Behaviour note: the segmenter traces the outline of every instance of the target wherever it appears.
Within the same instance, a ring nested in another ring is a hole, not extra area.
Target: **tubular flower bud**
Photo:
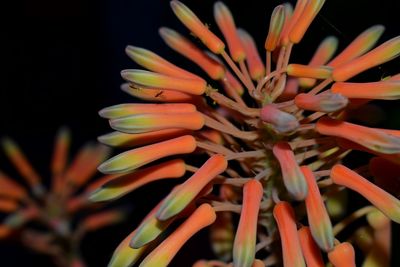
[[[379,129],[375,129],[366,127],[324,117],[319,120],[316,125],[316,130],[321,134],[330,136],[334,136],[344,138],[361,145],[367,148],[380,153],[389,154],[394,154],[400,152],[400,138],[391,134],[386,133]]]
[[[249,33],[242,29],[238,29],[238,34],[241,41],[243,45],[246,55],[246,60],[250,75],[253,80],[257,80],[262,77],[265,73],[265,68],[263,63],[257,50],[257,48],[253,39]]]
[[[288,113],[282,111],[277,108],[276,108],[271,104],[269,104],[264,106],[261,110],[260,117],[262,121],[266,122],[271,124],[275,130],[281,133],[284,133],[292,131],[299,127],[299,123],[296,118],[292,115]]]
[[[293,64],[289,64],[287,67],[287,74],[290,76],[297,77],[301,77],[319,79],[325,79],[330,77],[332,73],[332,68],[327,66],[313,66],[309,65]]]
[[[387,41],[374,49],[363,55],[348,62],[337,67],[333,70],[332,75],[333,80],[338,82],[345,81],[366,70],[384,63],[393,59],[400,55],[400,36],[394,38]]]
[[[239,62],[245,59],[246,55],[245,51],[239,38],[237,32],[234,20],[230,11],[224,3],[220,2],[216,2],[214,5],[214,17],[219,28],[223,34],[227,42],[230,53],[234,61]]]
[[[190,41],[186,38],[181,35],[177,32],[171,29],[165,27],[159,28],[159,33],[162,38],[168,46],[180,54],[184,56],[195,63],[209,75],[212,79],[217,80],[221,79],[224,75],[224,69],[221,64],[209,56]]]
[[[300,168],[297,163],[293,152],[289,144],[284,142],[280,142],[273,146],[273,153],[279,162],[281,169],[282,174],[282,178],[286,188],[293,198],[297,200],[303,200],[306,198],[308,190],[306,180]]]
[[[340,94],[349,98],[368,99],[375,100],[373,99],[390,100],[395,100],[400,99],[400,81],[394,81],[389,80],[385,81],[365,83],[356,83],[340,82],[334,83],[331,89],[332,92]]]
[[[225,47],[224,43],[207,28],[199,19],[189,8],[179,1],[174,0],[170,2],[170,4],[173,11],[177,17],[190,31],[202,41],[204,45],[208,47],[213,53],[218,54],[222,53],[224,51]]]
[[[149,113],[127,116],[120,118],[110,120],[110,125],[112,128],[121,132],[130,133],[140,133],[156,131],[167,129],[176,128],[191,130],[197,130],[201,129],[204,125],[204,119],[203,115],[199,112],[192,112],[188,113]]]
[[[305,6],[303,11],[291,30],[289,34],[289,41],[295,44],[299,43],[303,37],[305,33],[320,10],[324,4],[326,0],[309,0]]]
[[[233,260],[234,266],[251,267],[255,259],[255,254],[258,215],[263,194],[263,186],[259,181],[252,179],[244,185],[243,192],[243,200],[241,213],[238,228],[235,237],[233,252]]]
[[[168,90],[151,88],[143,88],[132,86],[127,83],[121,86],[121,90],[131,95],[140,99],[148,101],[163,102],[189,102],[193,101],[193,95],[177,91]]]
[[[174,90],[182,92],[196,95],[200,95],[204,93],[207,85],[205,81],[201,79],[189,79],[172,77],[157,73],[141,70],[125,70],[121,72],[121,76],[126,80],[138,85],[148,87],[160,88],[168,90]]]
[[[264,45],[266,50],[271,52],[274,51],[279,43],[279,39],[285,22],[285,7],[282,5],[278,5],[280,6],[275,7],[271,15],[268,34]]]
[[[328,253],[328,257],[330,262],[331,262],[334,267],[356,267],[355,260],[355,252],[353,247],[350,243],[346,242],[344,242],[340,244],[335,246],[333,250]]]
[[[308,193],[305,202],[307,213],[308,220],[310,227],[311,232],[314,239],[320,248],[325,251],[329,251],[333,248],[334,244],[334,239],[331,221],[330,220],[326,208],[322,199],[320,193],[315,177],[311,170],[307,166],[302,166],[301,170],[306,180],[308,188]]]
[[[332,67],[335,68],[356,58],[362,55],[368,51],[374,46],[385,30],[384,26],[380,25],[376,25],[369,28],[362,33],[352,42],[338,55],[332,60],[327,64]]]
[[[357,192],[360,194],[373,204],[378,209],[392,220],[400,224],[400,201],[391,195],[375,185],[370,182],[355,172],[349,169],[342,165],[338,164],[333,167],[331,173],[331,178],[334,183],[340,185],[344,186]]]
[[[120,104],[105,108],[99,111],[99,115],[104,118],[113,119],[127,116],[131,115],[135,115],[149,113],[184,113],[195,112],[196,108],[193,104],[181,103],[175,104]]]
[[[338,40],[337,38],[333,36],[329,36],[322,41],[317,50],[314,54],[308,65],[311,66],[318,66],[326,64],[332,57],[336,50],[338,46]],[[316,81],[315,79],[309,78],[299,78],[299,83],[301,87],[309,88],[315,85]]]
[[[98,168],[101,172],[106,173],[122,173],[134,170],[146,164],[161,158],[166,157],[171,155],[191,153],[196,149],[196,142],[194,138],[189,135],[179,137],[169,140],[138,148],[122,153],[112,158],[101,164]]]
[[[193,235],[203,228],[213,223],[216,219],[216,215],[214,209],[208,204],[203,204],[198,208],[197,208],[191,216],[181,225],[168,237],[155,249],[146,257],[140,265],[140,267],[161,266],[167,266],[168,264],[188,239]]]
[[[71,140],[70,133],[68,129],[66,128],[61,128],[57,135],[54,147],[54,151],[52,163],[51,168],[52,166],[52,171],[53,175],[60,175],[64,170],[67,162],[68,150]]]
[[[202,167],[195,172],[190,178],[180,185],[166,197],[157,213],[157,218],[160,220],[166,220],[177,214],[183,210],[199,193],[202,189],[218,175],[225,171],[227,166],[227,162],[224,156],[217,154],[211,157],[204,163]]]
[[[3,212],[10,213],[15,211],[20,207],[18,203],[14,200],[6,199],[0,199],[0,211]]]
[[[201,78],[185,70],[180,68],[161,57],[154,53],[146,49],[132,46],[127,46],[125,50],[126,53],[133,61],[151,71],[167,75],[168,76],[178,77],[190,79],[201,79]]]
[[[295,216],[293,209],[288,202],[281,201],[275,205],[273,211],[273,215],[277,224],[280,236],[283,256],[283,265],[286,267],[306,267],[304,260],[301,249],[300,241],[298,236],[297,231]]]
[[[308,0],[297,0],[296,5],[292,14],[289,20],[286,24],[286,21],[281,35],[281,45],[283,46],[287,46],[289,42],[289,35],[291,32],[294,26],[299,20],[302,15],[305,8],[308,2]]]
[[[321,267],[325,266],[323,260],[321,253],[311,234],[311,232],[309,228],[305,226],[301,227],[298,231],[299,240],[301,245],[303,255],[306,263],[308,267]]]
[[[12,199],[21,200],[25,199],[28,195],[28,194],[24,188],[17,183],[11,178],[9,177],[4,173],[0,171],[0,197],[10,198]]]
[[[85,218],[82,222],[82,226],[85,230],[90,231],[92,231],[97,230],[106,226],[114,224],[123,220],[124,216],[123,212],[121,211],[116,210],[112,210],[110,211],[105,211],[96,213]]]
[[[328,113],[334,112],[342,109],[346,107],[349,102],[347,98],[339,93],[326,93],[315,95],[302,93],[295,96],[295,102],[296,106],[302,109],[321,112]]]
[[[126,147],[134,147],[162,141],[184,135],[189,133],[190,131],[183,129],[179,129],[167,129],[163,130],[144,133],[135,134],[131,134],[123,133],[115,131],[98,137],[98,141],[104,144],[109,146]]]
[[[104,184],[90,195],[90,200],[95,202],[102,201],[106,201],[110,200],[117,199],[138,188],[148,183],[159,180],[163,179],[172,178],[178,178],[184,175],[185,171],[185,164],[182,160],[176,159],[143,169],[137,171],[132,174],[128,174],[120,177],[117,177],[108,182]]]

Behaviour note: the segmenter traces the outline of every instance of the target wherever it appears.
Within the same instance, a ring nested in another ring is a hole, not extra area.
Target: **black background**
[[[167,48],[159,37],[157,31],[160,26],[170,26],[184,33],[188,33],[173,15],[167,0],[120,0],[98,1],[61,0],[57,1],[43,0],[14,1],[1,9],[3,23],[0,64],[0,136],[9,135],[19,143],[38,171],[47,176],[54,136],[58,128],[63,125],[70,126],[73,135],[72,152],[76,151],[85,141],[93,140],[99,135],[110,131],[108,124],[97,115],[98,109],[115,104],[133,102],[132,98],[118,89],[122,80],[119,74],[121,69],[138,67],[124,54],[124,47],[129,44],[147,48],[184,67],[191,68],[190,63]],[[399,21],[400,2],[396,0],[367,1],[363,0],[328,0],[301,44],[295,47],[292,60],[303,64],[309,59],[322,38],[331,34],[339,36],[341,49],[364,29],[378,23],[387,26],[383,41],[400,34]],[[126,223],[89,235],[82,244],[83,254],[90,266],[105,266],[113,250],[122,238],[130,232],[146,211],[159,200],[158,194],[165,191],[158,188],[169,188],[169,183],[159,183],[154,186],[147,186],[118,203],[131,205],[132,212]],[[244,1],[226,0],[235,17],[237,24],[250,32],[262,48],[268,28],[269,16],[273,7],[283,2],[272,0],[266,1],[248,0]],[[52,266],[45,258],[22,249],[17,244],[0,242],[0,266]],[[191,243],[182,250],[173,266],[189,266],[182,262],[191,262],[209,253],[208,249],[197,245],[206,240],[204,234],[191,239]],[[205,22],[210,24],[211,29],[218,33],[212,15],[212,0],[188,0],[184,2]],[[374,79],[400,72],[398,60],[370,72]],[[0,168],[15,174],[1,154]],[[397,115],[390,116],[393,122]],[[395,242],[395,251],[399,248]]]

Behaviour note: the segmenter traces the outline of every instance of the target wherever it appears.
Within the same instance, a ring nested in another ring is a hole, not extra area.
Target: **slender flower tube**
[[[376,25],[369,28],[363,32],[348,45],[339,55],[335,56],[333,60],[328,63],[328,66],[335,68],[356,58],[362,55],[371,49],[376,43],[383,33],[385,29],[385,27],[381,25]]]
[[[332,75],[333,80],[338,82],[345,81],[366,70],[376,66],[382,64],[395,58],[400,55],[400,37],[396,37],[389,40],[374,49],[363,55],[348,62],[337,67],[333,70]]]
[[[281,35],[281,45],[285,47],[286,46],[288,45],[289,41],[289,36],[296,23],[298,23],[298,22],[300,18],[303,14],[303,12],[308,2],[308,0],[300,0],[296,2],[296,5],[292,14],[290,17],[289,22],[288,20],[287,25],[285,25]]]
[[[258,181],[253,179],[245,184],[243,190],[243,199],[242,208],[238,228],[235,237],[233,252],[233,262],[235,267],[251,267],[255,259],[255,252],[258,214],[263,194],[263,185]]]
[[[311,232],[309,228],[305,226],[304,226],[298,230],[298,234],[302,250],[303,255],[306,263],[308,267],[321,267],[325,266],[323,260],[322,255],[320,251],[311,234]]]
[[[342,121],[332,119],[325,117],[318,121],[316,125],[316,129],[319,133],[330,136],[334,136],[344,138],[366,147],[371,150],[376,151],[380,153],[391,154],[400,153],[400,138],[390,134],[386,133],[382,130],[370,128]]]
[[[281,201],[276,204],[273,211],[273,214],[278,227],[281,240],[282,249],[283,257],[283,263],[284,267],[297,267],[306,266],[304,260],[301,249],[300,241],[297,232],[295,215],[293,209],[288,202]]]
[[[328,66],[315,66],[309,65],[293,64],[289,64],[287,67],[287,73],[289,76],[296,77],[301,77],[319,79],[325,79],[330,77],[332,73],[332,68]]]
[[[90,194],[90,200],[95,202],[102,201],[107,201],[120,198],[121,197],[141,186],[157,180],[173,178],[178,178],[183,176],[186,170],[184,161],[177,159],[158,164],[147,168],[138,170],[132,174],[123,175],[123,176],[115,178],[110,181],[103,184],[100,188]]]
[[[278,142],[273,148],[273,153],[278,160],[280,165],[282,174],[282,178],[286,188],[291,195],[293,197],[297,200],[303,200],[306,198],[308,190],[306,180],[300,168],[297,163],[292,150],[289,144],[284,142]]]
[[[170,4],[172,9],[175,14],[182,23],[210,49],[213,53],[218,54],[222,53],[224,51],[225,47],[224,43],[208,29],[190,9],[185,5],[179,1],[174,0],[170,2]]]
[[[306,166],[302,166],[301,170],[306,180],[308,188],[308,193],[305,202],[307,213],[308,220],[310,227],[311,232],[314,239],[320,248],[325,251],[329,251],[333,248],[334,244],[334,238],[333,234],[332,225],[330,219],[323,201],[314,175],[310,169]]]
[[[199,112],[191,112],[185,113],[147,113],[127,116],[110,120],[110,125],[112,128],[121,132],[130,133],[141,133],[157,131],[168,129],[175,128],[190,130],[197,130],[201,129],[204,125],[204,119],[203,115]]]
[[[225,171],[227,167],[227,162],[224,156],[217,154],[211,157],[204,163],[202,167],[195,172],[192,176],[166,197],[157,213],[157,218],[160,220],[166,220],[182,211],[196,196],[207,184],[219,174]]]
[[[308,28],[324,4],[326,0],[309,0],[305,6],[303,11],[301,15],[294,25],[289,34],[289,38],[290,42],[296,44],[300,42]]]
[[[245,51],[237,33],[237,31],[233,17],[229,9],[224,3],[220,2],[216,2],[214,5],[214,17],[219,28],[223,34],[227,42],[230,53],[234,61],[239,62],[245,59],[246,55]]]
[[[353,247],[350,243],[346,242],[343,242],[343,243],[336,245],[333,250],[328,253],[328,257],[330,262],[331,262],[334,267],[356,267],[355,260],[355,252]]]
[[[105,108],[99,111],[99,115],[104,118],[110,119],[114,119],[123,117],[131,115],[136,115],[148,113],[189,113],[197,111],[195,105],[186,103],[175,103],[171,104],[120,104]]]
[[[178,78],[144,70],[133,69],[131,70],[125,70],[121,72],[121,76],[126,80],[139,85],[147,87],[161,88],[163,89],[174,90],[182,92],[196,95],[200,95],[204,93],[206,88],[206,82],[201,79],[194,79]]]
[[[281,133],[284,133],[292,131],[298,128],[299,124],[296,118],[292,115],[288,113],[282,111],[275,107],[274,106],[273,104],[268,104],[270,105],[265,105],[261,110],[260,117],[263,121],[271,124],[275,130]]]
[[[266,50],[271,52],[274,51],[279,43],[279,39],[282,31],[285,20],[285,9],[283,5],[279,5],[272,12],[270,21],[268,34],[264,46]]]
[[[238,29],[237,31],[240,39],[244,48],[246,56],[246,60],[250,75],[253,80],[257,80],[261,78],[265,73],[265,68],[256,47],[255,42],[249,33],[242,29]]]
[[[353,190],[359,193],[368,200],[376,207],[393,221],[400,223],[400,201],[380,188],[370,182],[355,172],[349,169],[342,165],[338,164],[333,167],[331,173],[331,178],[334,183],[340,185],[344,186]]]
[[[335,112],[342,109],[346,107],[349,101],[346,97],[339,93],[325,93],[316,95],[301,93],[296,96],[294,100],[297,107],[307,110],[316,111],[327,113]]]
[[[400,99],[400,81],[393,81],[389,80],[385,81],[366,83],[358,83],[338,82],[334,84],[331,89],[332,93],[337,93],[350,98],[368,99],[395,100]]]
[[[0,197],[11,198],[11,199],[20,200],[26,199],[28,195],[27,191],[10,177],[8,176],[4,173],[0,171]]]
[[[187,58],[195,63],[208,74],[208,76],[215,80],[221,79],[224,75],[224,69],[218,61],[209,56],[190,41],[177,32],[173,30],[166,27],[161,27],[159,30],[159,34],[167,45],[174,50]]]
[[[201,78],[171,63],[163,58],[152,52],[146,49],[132,46],[127,46],[125,50],[126,53],[133,61],[149,70],[170,76],[177,77],[183,77],[189,79],[201,79]]]
[[[189,153],[193,152],[196,148],[196,142],[194,138],[189,135],[178,137],[173,139],[134,149],[120,154],[108,160],[100,165],[98,169],[104,173],[121,173],[131,171],[136,169],[146,164],[161,158],[166,157],[172,155]]]
[[[116,131],[98,137],[98,141],[106,145],[120,147],[136,147],[142,145],[146,145],[150,143],[154,143],[181,136],[191,133],[189,132],[191,131],[183,129],[174,128],[168,129],[143,133],[133,134],[129,134]]]
[[[197,208],[191,216],[181,225],[167,238],[155,249],[144,259],[140,265],[140,267],[163,266],[167,266],[168,264],[188,239],[193,235],[203,228],[213,223],[216,219],[216,215],[214,209],[208,204],[203,204],[198,208]]]

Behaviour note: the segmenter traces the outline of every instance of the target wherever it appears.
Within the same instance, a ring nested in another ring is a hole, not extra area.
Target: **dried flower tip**
[[[197,208],[191,216],[181,225],[168,237],[155,249],[146,257],[140,265],[140,267],[167,266],[176,254],[188,239],[200,230],[205,227],[213,223],[216,219],[216,215],[214,209],[208,204],[203,204],[198,208]]]
[[[281,240],[282,251],[283,257],[283,265],[286,267],[306,267],[302,253],[301,248],[299,237],[297,233],[296,221],[294,211],[288,202],[283,201],[276,204],[273,210],[273,215],[277,224]]]
[[[147,49],[131,46],[127,46],[125,50],[126,53],[133,61],[151,71],[167,75],[168,76],[185,78],[190,79],[202,79],[196,75],[189,72],[175,65]]]
[[[311,66],[318,66],[326,64],[332,57],[336,50],[338,46],[338,40],[337,38],[333,36],[329,36],[324,39],[319,46],[313,56],[308,65]],[[300,86],[304,88],[309,88],[313,87],[316,83],[316,80],[311,78],[300,78],[299,81]]]
[[[186,38],[177,32],[173,30],[166,27],[159,28],[159,33],[162,38],[168,46],[180,54],[184,56],[195,63],[209,75],[212,79],[217,80],[221,79],[224,75],[224,68],[219,62],[212,58],[200,49],[194,44]]]
[[[127,93],[132,96],[133,96],[142,100],[158,102],[190,102],[194,100],[194,96],[190,94],[177,91],[158,89],[152,88],[154,89],[148,88],[140,88],[132,86],[132,87],[127,83],[121,85],[121,90]]]
[[[400,55],[400,35],[387,41],[374,49],[363,55],[339,66],[334,69],[332,73],[332,77],[334,81],[345,81],[366,70],[376,66],[382,64],[395,58]]]
[[[166,130],[155,131],[146,133],[132,134],[123,133],[115,131],[98,137],[98,141],[104,144],[109,146],[126,147],[135,147],[148,144],[162,141],[191,133],[189,130],[181,129],[164,129]]]
[[[285,7],[282,5],[278,5],[273,11],[271,17],[269,26],[269,30],[265,43],[265,48],[266,50],[271,52],[275,50],[278,44],[279,40],[285,21]]]
[[[158,164],[144,169],[137,170],[136,172],[112,179],[112,180],[104,184],[90,195],[89,200],[96,202],[103,201],[107,201],[117,199],[138,188],[148,183],[158,180],[170,178],[178,178],[184,175],[186,170],[184,161],[177,159]]]
[[[131,115],[135,115],[147,113],[184,113],[195,112],[196,108],[194,105],[186,103],[158,104],[149,104],[121,104],[108,107],[103,109],[99,111],[99,115],[104,118],[113,119],[127,116]]]
[[[227,161],[224,156],[217,154],[210,157],[192,176],[166,197],[157,214],[157,218],[160,220],[166,220],[177,214],[183,210],[198,194],[202,189],[218,175],[225,171],[227,167]]]
[[[233,252],[233,260],[234,266],[251,267],[255,259],[255,252],[257,233],[257,227],[258,215],[263,194],[263,186],[258,180],[252,179],[244,185],[243,192],[243,200],[241,213],[238,228],[235,237]]]
[[[275,144],[273,148],[273,154],[277,159],[279,163],[281,168],[282,177],[286,188],[293,198],[300,201],[305,199],[308,191],[307,184],[306,180],[297,163],[293,152],[289,144],[285,142],[280,142]]]
[[[395,136],[391,134],[386,133],[379,129],[370,128],[346,122],[332,119],[327,117],[323,117],[317,122],[316,127],[316,131],[323,135],[334,136],[344,138],[361,145],[367,148],[380,153],[389,154],[394,154],[400,152],[400,137]]]
[[[353,247],[350,243],[346,242],[344,242],[340,244],[335,246],[333,250],[328,253],[328,257],[330,262],[331,262],[334,267],[356,267],[355,260],[355,252]]]
[[[332,60],[327,64],[332,67],[335,68],[352,60],[362,55],[371,49],[377,42],[385,30],[384,26],[380,25],[376,25],[369,28],[363,32],[355,39],[338,55]]]
[[[373,184],[355,172],[349,169],[342,165],[338,164],[333,167],[331,173],[331,178],[334,183],[340,185],[344,186],[357,192],[368,200],[377,208],[392,220],[400,224],[400,201],[394,197],[377,186]]]
[[[295,44],[299,43],[303,37],[305,33],[320,10],[324,4],[326,0],[309,0],[305,6],[303,11],[291,30],[289,34],[289,41]]]
[[[133,235],[135,235],[136,231],[137,230],[135,230],[122,241],[119,245],[114,252],[110,261],[108,265],[108,267],[126,267],[133,266],[140,258],[146,250],[147,250],[148,246],[142,246],[141,248],[135,249],[131,248],[129,245],[131,239]]]
[[[239,62],[245,59],[246,55],[245,51],[239,38],[237,34],[235,23],[232,15],[228,7],[222,2],[219,1],[214,4],[214,17],[219,28],[223,34],[225,39],[227,42],[230,53],[234,61]]]
[[[340,82],[334,83],[331,89],[331,92],[341,94],[349,98],[370,99],[393,100],[400,99],[400,81],[386,80],[388,81],[384,81],[365,83],[356,83]]]
[[[250,75],[253,80],[257,80],[261,78],[265,73],[265,68],[263,63],[258,52],[256,45],[253,39],[249,33],[242,29],[238,29],[237,31],[240,39],[243,45],[246,55],[246,60]]]
[[[304,78],[325,79],[329,78],[331,76],[332,72],[332,68],[327,66],[315,66],[296,64],[289,64],[287,67],[287,74],[290,76]]]
[[[323,260],[321,252],[318,247],[313,238],[310,230],[309,227],[303,226],[298,230],[298,234],[302,250],[302,253],[306,262],[307,266],[312,267],[323,267],[325,266]]]
[[[207,84],[203,79],[192,79],[178,78],[148,71],[135,69],[130,70],[123,70],[120,75],[126,80],[135,84],[142,86],[154,88],[161,88],[167,90],[174,90],[195,95],[201,95],[205,92]]]
[[[296,106],[302,109],[313,111],[317,111],[321,112],[328,113],[334,112],[342,109],[346,107],[349,102],[347,98],[339,93],[324,93],[316,95],[307,94],[302,92],[295,97],[295,102]]]
[[[190,9],[185,5],[179,1],[174,0],[170,2],[170,4],[173,11],[178,18],[190,31],[202,41],[204,45],[208,47],[213,53],[218,54],[222,53],[224,51],[225,47],[224,43],[208,29]]]
[[[308,188],[308,193],[305,202],[307,212],[307,216],[313,238],[317,243],[320,248],[325,251],[329,251],[333,248],[334,244],[334,238],[332,226],[330,219],[323,201],[321,197],[319,189],[314,175],[310,169],[306,166],[302,166],[301,170],[306,180]]]
[[[272,104],[269,104],[264,106],[261,110],[260,115],[261,120],[265,122],[269,123],[272,125],[274,129],[280,133],[285,133],[290,132],[298,128],[299,127],[299,123],[297,119],[292,115],[288,113],[282,111],[277,108]]]
[[[131,171],[136,169],[146,164],[159,159],[162,158],[173,155],[182,154],[192,153],[196,148],[196,141],[193,136],[188,135],[180,137],[146,146],[127,151],[118,155],[113,157],[102,164],[97,168],[104,173],[122,173]]]
[[[191,112],[189,113],[150,113],[128,116],[120,118],[110,120],[110,126],[115,130],[127,133],[140,133],[156,131],[167,129],[176,128],[191,130],[197,130],[201,129],[204,125],[204,118],[201,112]]]

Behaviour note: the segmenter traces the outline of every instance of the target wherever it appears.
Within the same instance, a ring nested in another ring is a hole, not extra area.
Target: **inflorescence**
[[[334,266],[355,266],[355,247],[363,252],[363,266],[388,266],[390,254],[390,220],[400,224],[400,201],[377,184],[390,184],[390,180],[400,169],[400,131],[367,127],[350,122],[353,110],[361,109],[374,100],[395,100],[400,98],[400,75],[389,76],[377,81],[358,83],[348,81],[363,72],[396,58],[400,52],[400,36],[375,46],[385,28],[378,24],[365,30],[341,52],[337,54],[338,39],[332,35],[324,39],[307,65],[291,62],[293,47],[300,42],[325,1],[321,0],[298,0],[294,8],[289,4],[278,5],[273,11],[265,44],[265,60],[260,56],[254,40],[245,30],[237,28],[230,10],[221,1],[214,4],[214,18],[226,42],[215,35],[184,3],[174,0],[169,3],[175,15],[204,46],[207,52],[176,31],[165,27],[160,28],[159,33],[168,46],[197,65],[208,75],[209,81],[177,66],[147,49],[129,46],[125,50],[131,59],[144,68],[123,70],[121,74],[127,83],[122,85],[122,90],[148,103],[133,103],[111,106],[100,111],[100,115],[108,120],[115,131],[98,138],[102,143],[130,149],[102,163],[98,169],[103,173],[122,176],[104,184],[89,197],[93,201],[106,201],[119,198],[145,184],[163,179],[187,177],[166,196],[119,246],[114,253],[109,266],[130,266],[141,260],[140,266],[167,266],[187,240],[202,228],[210,225],[211,246],[218,260],[198,260],[193,267],[218,266],[252,267],[261,266],[325,266],[327,260]],[[344,218],[345,194],[348,189],[355,191],[371,203]],[[342,165],[342,160],[354,149],[374,155],[369,162],[354,169]],[[348,240],[337,240],[338,234],[359,218],[366,216],[367,222]],[[182,221],[172,233],[167,228]]]

